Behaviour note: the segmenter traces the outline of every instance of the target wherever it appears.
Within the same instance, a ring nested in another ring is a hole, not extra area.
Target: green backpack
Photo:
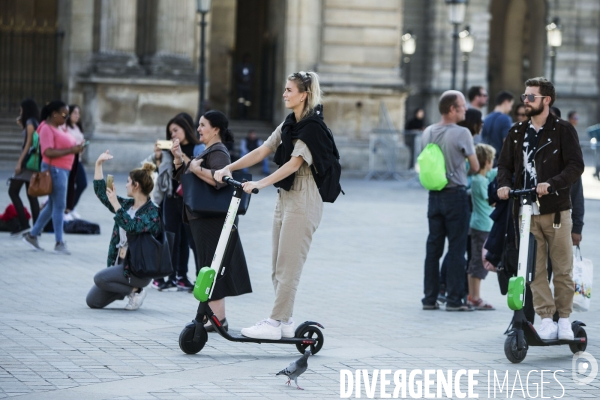
[[[431,191],[440,191],[449,183],[446,174],[445,158],[439,145],[434,143],[429,143],[417,158],[419,169],[419,178],[423,187]]]
[[[32,143],[30,148],[26,156],[25,168],[29,170],[39,172],[41,169],[41,153],[40,149],[39,136],[36,129],[33,134],[32,139]]]

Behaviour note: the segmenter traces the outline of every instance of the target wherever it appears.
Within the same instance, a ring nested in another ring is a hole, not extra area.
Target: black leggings
[[[170,277],[171,280],[175,280],[178,278],[186,277],[188,272],[189,249],[191,248],[194,255],[194,260],[196,263],[196,269],[198,269],[195,245],[191,235],[191,231],[189,225],[183,222],[184,203],[181,197],[175,195],[171,197],[165,196],[163,203],[163,220],[167,231],[175,234],[173,248],[171,254],[173,272]]]
[[[19,223],[21,228],[24,228],[28,226],[28,220],[25,214],[24,207],[19,194],[24,184],[26,188],[26,193],[29,186],[29,182],[21,180],[11,179],[9,189],[9,195],[10,199],[16,210],[18,217]],[[34,197],[27,195],[29,201],[31,214],[33,219],[34,225],[39,215],[40,209],[37,197]]]

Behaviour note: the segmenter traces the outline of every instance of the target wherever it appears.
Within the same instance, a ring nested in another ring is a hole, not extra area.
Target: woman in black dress
[[[232,162],[227,148],[223,142],[233,142],[233,137],[228,128],[228,120],[222,112],[212,110],[207,112],[200,118],[198,130],[200,142],[206,145],[206,149],[187,164],[182,157],[182,153],[178,139],[173,141],[172,153],[174,157],[175,178],[180,179],[182,173],[193,173],[205,183],[219,189],[227,185],[223,183],[217,183],[213,177],[216,170],[219,170]],[[225,297],[239,295],[252,292],[250,279],[243,249],[237,228],[238,220],[236,219],[224,259],[225,275],[216,282],[209,305],[221,322],[225,329],[228,329],[225,312]],[[196,247],[197,264],[201,267],[210,266],[212,261],[225,220],[225,216],[215,217],[202,217],[191,211],[188,207],[184,206],[184,221],[189,221],[193,239]],[[213,331],[212,326],[209,322],[206,326],[207,331]]]

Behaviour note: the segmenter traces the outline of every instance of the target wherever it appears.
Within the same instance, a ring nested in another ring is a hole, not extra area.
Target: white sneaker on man
[[[125,308],[125,310],[129,310],[131,311],[136,310],[140,308],[146,296],[147,292],[147,291],[143,289],[142,288],[140,292],[132,293],[126,297],[130,298],[129,299],[129,303]]]
[[[278,326],[274,326],[266,319],[257,323],[252,327],[240,329],[242,335],[250,338],[259,339],[280,340],[282,336],[281,324]]]
[[[559,318],[558,324],[558,339],[563,340],[574,340],[574,335],[571,324],[568,318]]]
[[[287,323],[285,323],[281,322],[280,325],[282,334],[281,337],[284,338],[293,338],[295,335],[295,327],[292,319],[290,318]]]
[[[550,318],[544,318],[541,322],[540,326],[537,330],[538,335],[542,339],[547,340],[558,339],[558,328],[556,323]]]

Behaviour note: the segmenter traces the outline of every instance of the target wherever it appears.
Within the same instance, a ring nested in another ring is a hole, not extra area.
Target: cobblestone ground
[[[191,294],[180,292],[162,293],[151,289],[140,311],[124,312],[124,300],[102,310],[90,310],[84,302],[95,272],[103,268],[113,220],[88,188],[77,211],[86,219],[101,224],[102,235],[65,235],[72,256],[52,255],[53,235],[44,233],[40,241],[46,252],[32,252],[24,243],[0,234],[0,398],[55,399],[125,399],[298,398],[317,399],[340,398],[340,370],[366,370],[372,379],[375,370],[407,370],[407,378],[412,370],[479,370],[474,391],[481,398],[561,397],[567,399],[600,397],[600,378],[586,386],[576,385],[572,378],[573,358],[568,346],[530,348],[526,359],[516,366],[507,361],[503,352],[504,332],[512,316],[493,273],[482,284],[482,295],[498,310],[466,313],[421,310],[424,253],[427,230],[427,194],[413,179],[402,182],[369,182],[348,179],[342,183],[347,195],[327,206],[306,263],[296,301],[294,321],[315,320],[324,325],[325,345],[319,354],[310,358],[308,371],[298,379],[303,391],[285,385],[285,379],[274,374],[300,356],[293,345],[232,343],[213,333],[201,353],[192,356],[183,354],[178,345],[179,332],[194,317],[197,303]],[[249,213],[241,219],[240,230],[247,257],[254,293],[227,300],[227,317],[232,328],[240,329],[268,316],[273,299],[270,277],[270,232],[276,191],[270,188],[253,197]],[[582,254],[600,266],[600,202],[587,200]],[[591,312],[572,315],[586,322],[590,342],[586,351],[600,359],[600,305],[594,297]],[[494,371],[500,381],[508,377],[502,392],[494,391]],[[125,175],[115,176],[119,193],[124,193]],[[0,193],[2,209],[8,202],[6,190]],[[361,382],[362,399],[367,397],[368,386]],[[394,383],[390,374],[387,392],[392,395]],[[537,394],[544,369],[544,392]],[[600,273],[595,274],[595,287],[600,289]],[[466,393],[466,376],[461,379],[461,390]],[[378,383],[373,397],[383,397]],[[0,177],[5,182],[9,175],[6,171]],[[493,383],[488,392],[488,373]]]

